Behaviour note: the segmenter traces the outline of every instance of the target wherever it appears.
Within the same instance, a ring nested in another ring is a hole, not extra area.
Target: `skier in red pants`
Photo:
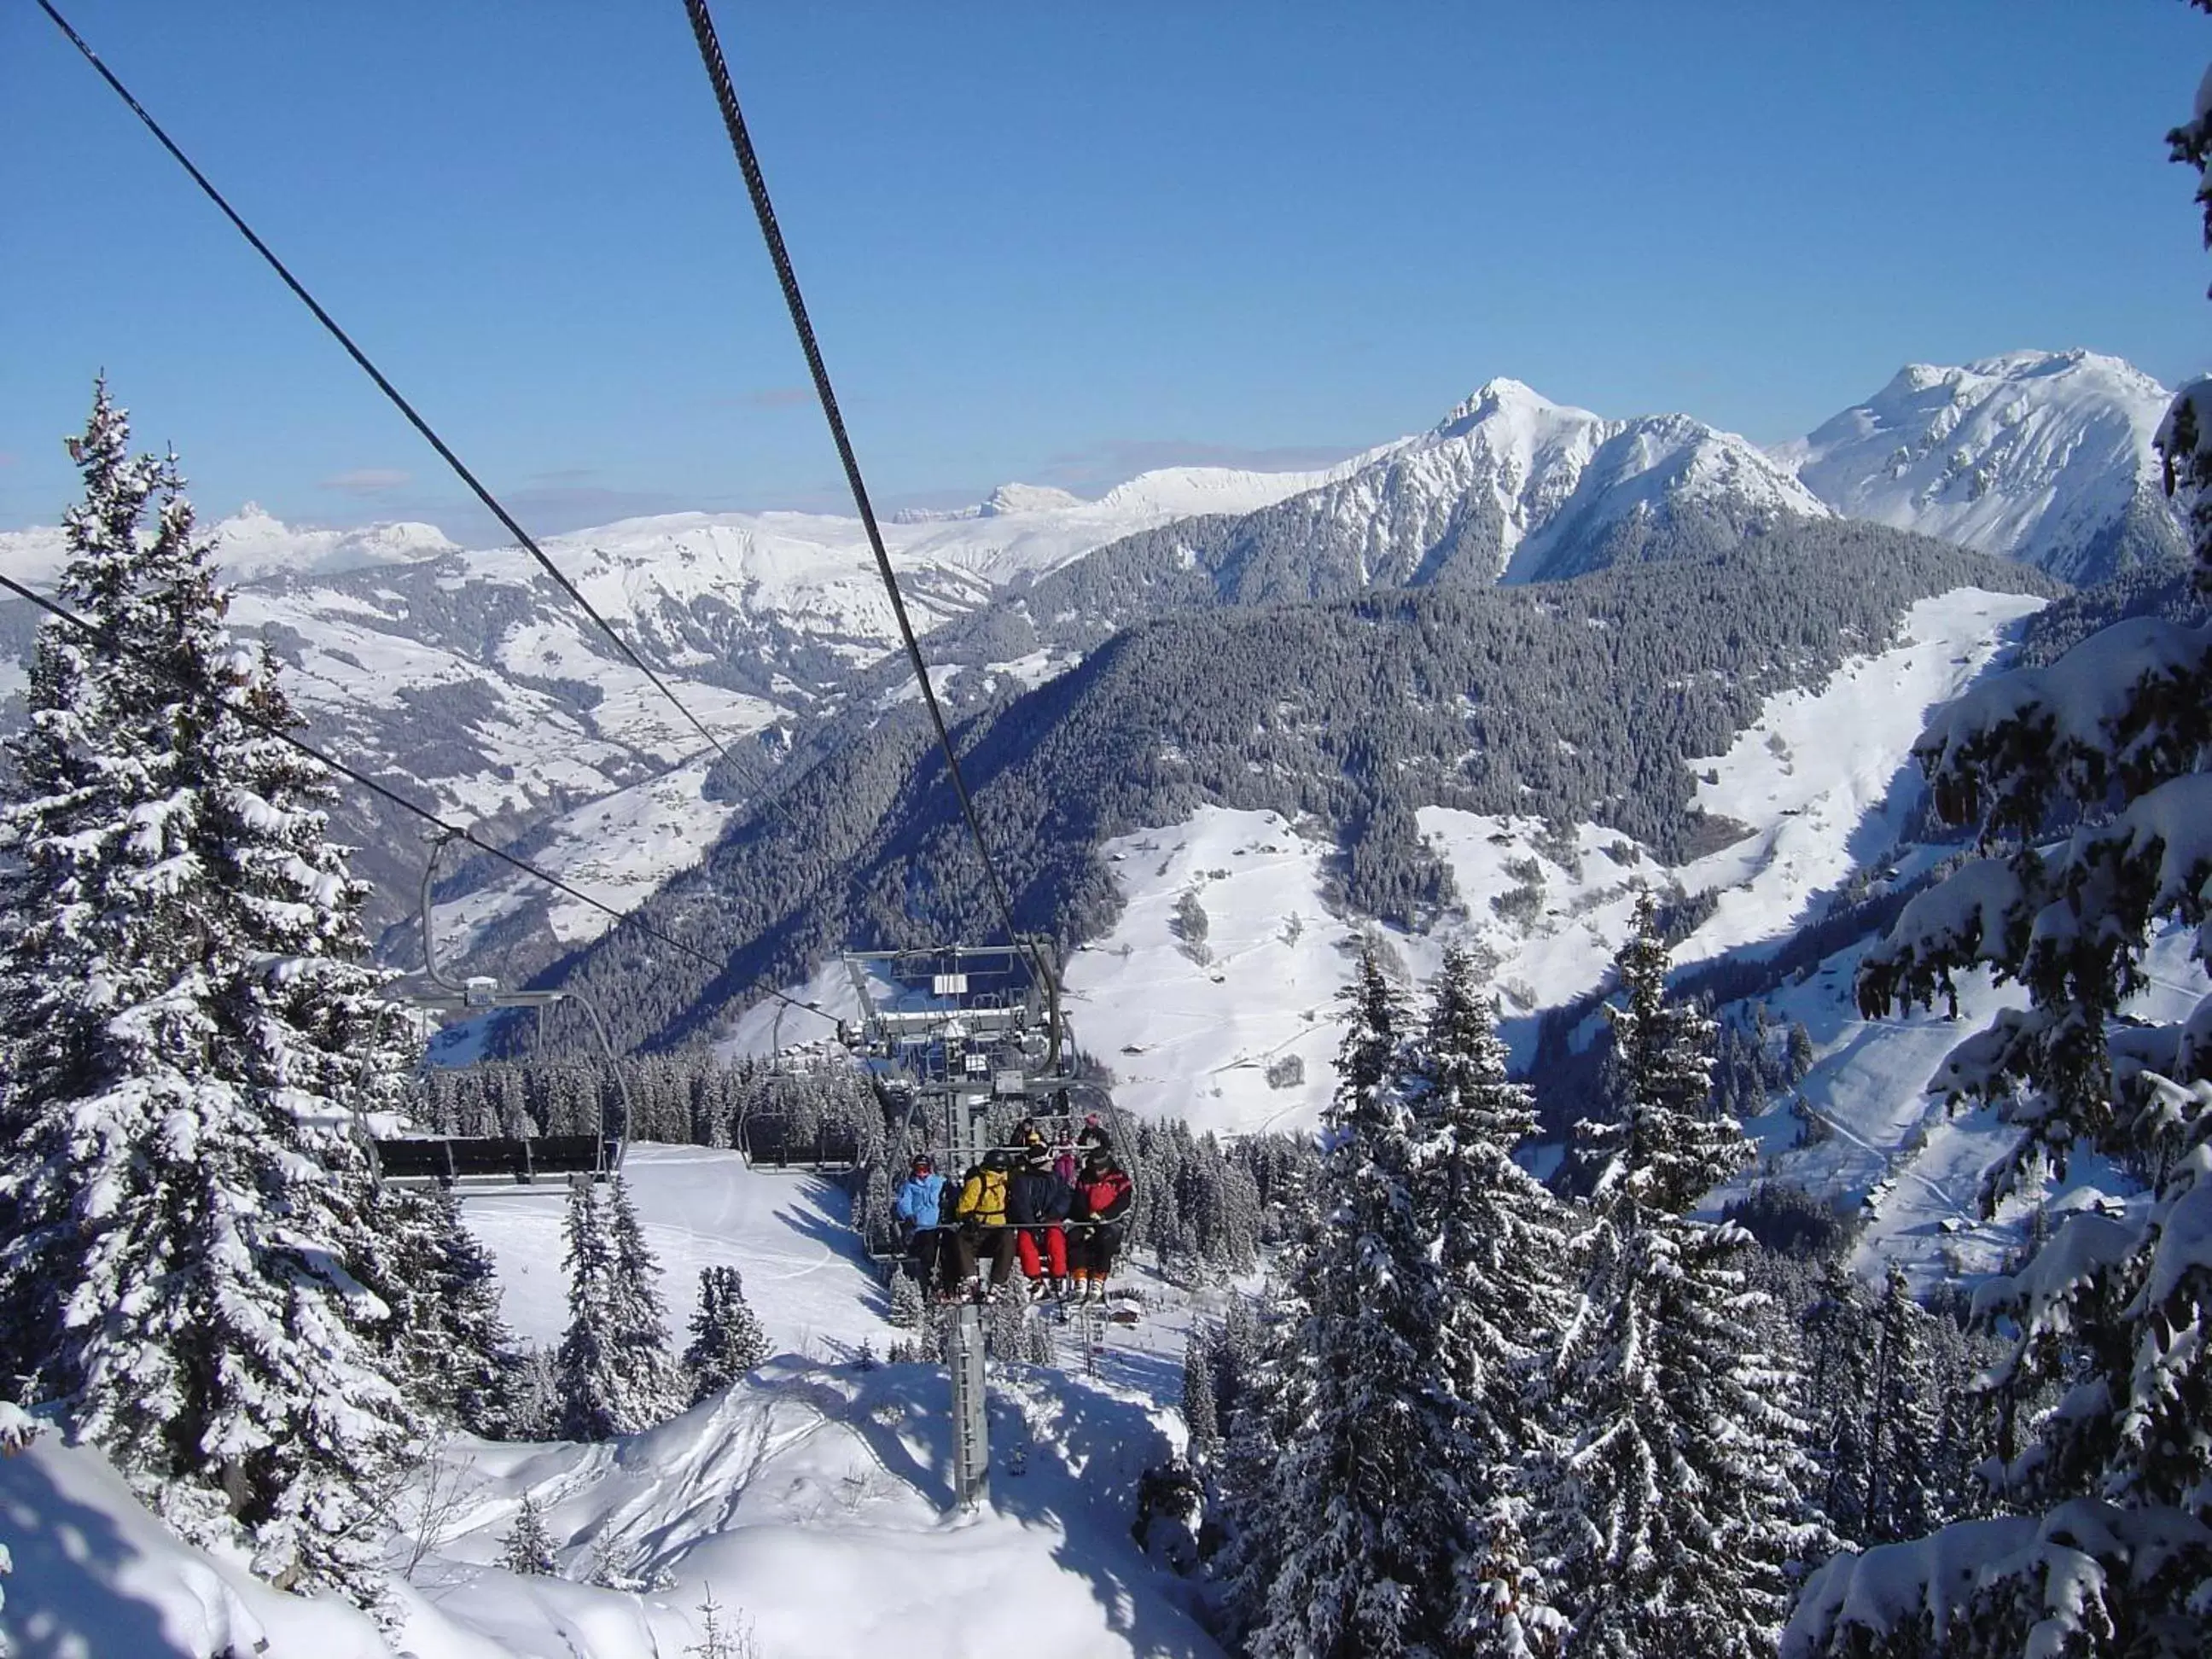
[[[1018,1229],[1016,1245],[1024,1273],[1034,1285],[1048,1265],[1055,1292],[1065,1288],[1068,1267],[1065,1222],[1074,1194],[1054,1176],[1050,1152],[1041,1141],[1027,1155],[1008,1184],[1007,1221]]]

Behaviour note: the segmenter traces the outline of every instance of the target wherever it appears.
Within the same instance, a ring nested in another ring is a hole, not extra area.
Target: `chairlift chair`
[[[543,1012],[566,1000],[583,1009],[616,1080],[622,1107],[596,1133],[510,1137],[418,1134],[373,1138],[370,1146],[376,1179],[386,1188],[441,1188],[459,1196],[490,1192],[563,1191],[574,1181],[607,1182],[620,1170],[632,1115],[628,1089],[598,1007],[580,991],[505,991],[491,976],[474,975],[458,981],[446,976],[436,957],[432,892],[439,855],[452,832],[434,836],[425,866],[421,897],[426,976],[434,988],[406,995],[409,1006],[436,1012],[483,1012],[527,1006]]]
[[[1021,1119],[1033,1121],[1054,1152],[1073,1151],[1086,1109],[1098,1110],[1114,1146],[1127,1148],[1121,1115],[1105,1089],[1064,1072],[1057,999],[1042,995],[1033,983],[1014,983],[1048,946],[1025,939],[1010,946],[949,946],[918,951],[848,953],[844,959],[860,1000],[860,1045],[884,1093],[905,1093],[904,1133],[896,1139],[912,1152],[926,1152],[949,1181],[957,1182],[994,1148],[1012,1149],[1012,1129]],[[871,1258],[886,1264],[905,1260],[908,1251],[874,1249]]]
[[[732,1131],[732,1142],[749,1167],[802,1168],[818,1173],[848,1174],[863,1163],[862,1135],[854,1124],[825,1116],[817,1123],[811,1136],[796,1133],[796,1112],[772,1095],[759,1103],[749,1102],[740,1110]]]

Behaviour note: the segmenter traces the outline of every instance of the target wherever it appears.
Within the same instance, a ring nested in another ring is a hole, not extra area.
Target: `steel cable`
[[[1011,896],[992,853],[957,758],[957,751],[905,605],[768,191],[706,1],[684,0],[693,33],[851,492],[895,616],[923,703],[931,719],[966,826],[977,850],[1010,943],[1023,950],[1050,1006],[1049,1037],[1054,1066],[1058,1065],[1060,1043],[1058,986],[1041,951],[1017,927]]]
[[[37,0],[41,8],[96,71],[298,299],[515,540],[723,760],[731,759],[728,750],[628,641],[622,637],[505,507],[209,180],[49,0]]]
[[[556,875],[477,836],[473,830],[453,823],[366,774],[342,762],[279,723],[234,707],[232,711],[242,723],[282,741],[332,772],[440,830],[605,915],[698,962],[720,975],[728,965],[649,923],[587,894]],[[126,657],[194,696],[206,696],[206,690],[157,655],[125,646],[58,603],[0,572],[0,586],[83,635],[102,655]],[[824,1018],[835,1018],[817,1006],[770,988],[763,988],[779,1000]]]

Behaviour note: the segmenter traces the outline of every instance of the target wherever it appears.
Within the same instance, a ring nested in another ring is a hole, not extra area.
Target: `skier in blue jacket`
[[[943,1279],[950,1266],[945,1258],[946,1234],[939,1227],[946,1179],[935,1171],[933,1160],[925,1153],[914,1158],[909,1176],[901,1185],[895,1197],[894,1213],[909,1227],[908,1250],[916,1259],[921,1283],[926,1287],[948,1288]]]

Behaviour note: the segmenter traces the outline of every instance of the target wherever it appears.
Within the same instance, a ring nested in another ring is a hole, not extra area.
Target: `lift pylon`
[[[988,1503],[990,1455],[987,1410],[985,1308],[973,1304],[960,1304],[947,1309],[946,1358],[951,1376],[954,1453],[954,1497],[956,1508],[970,1510]]]

